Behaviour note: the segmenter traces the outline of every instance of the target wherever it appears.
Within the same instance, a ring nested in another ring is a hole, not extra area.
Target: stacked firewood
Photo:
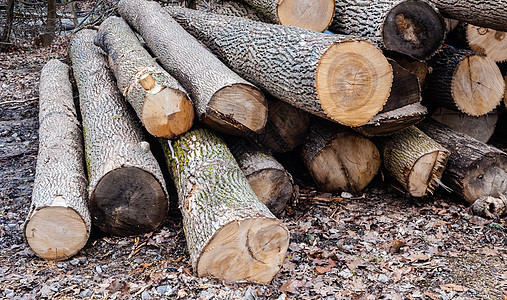
[[[35,254],[47,259],[66,259],[80,250],[88,239],[91,223],[107,233],[125,236],[153,231],[163,223],[170,202],[162,169],[167,167],[176,190],[190,256],[196,275],[269,283],[283,263],[289,242],[289,231],[277,217],[295,194],[292,176],[271,154],[297,151],[320,191],[361,193],[382,167],[413,197],[425,197],[441,186],[475,205],[474,211],[489,216],[507,211],[507,153],[486,144],[504,107],[506,68],[496,64],[506,59],[507,24],[506,1],[481,3],[482,10],[470,13],[472,6],[454,5],[453,1],[394,0],[368,3],[346,0],[312,2],[271,0],[216,3],[210,8],[212,12],[162,6],[146,0],[119,0],[117,16],[109,17],[97,29],[83,29],[74,35],[69,50],[73,73],[79,92],[79,111],[74,105],[68,67],[59,61],[49,61],[40,75],[40,146],[31,210],[25,226],[25,238]],[[462,49],[444,43],[447,25],[442,15],[464,21],[454,30],[464,30]],[[167,164],[159,165],[142,130],[159,139]]]

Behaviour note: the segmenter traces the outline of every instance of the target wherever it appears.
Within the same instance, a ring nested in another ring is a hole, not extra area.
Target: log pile
[[[86,242],[92,224],[108,234],[128,236],[154,231],[163,223],[169,204],[166,183],[176,187],[190,259],[196,276],[210,276],[228,281],[250,281],[269,283],[279,270],[288,250],[290,232],[279,218],[298,192],[292,176],[276,158],[298,155],[319,191],[361,193],[381,169],[412,197],[428,197],[441,187],[471,204],[475,213],[491,218],[507,212],[507,153],[486,143],[498,122],[505,124],[505,108],[500,105],[506,92],[507,69],[500,63],[503,43],[485,42],[500,37],[506,23],[478,13],[472,18],[449,1],[387,0],[368,5],[356,0],[318,1],[245,0],[234,4],[224,2],[205,11],[160,6],[157,2],[142,0],[119,0],[117,17],[110,17],[97,28],[78,31],[72,38],[69,54],[78,91],[81,119],[75,111],[67,66],[53,60],[42,70],[40,92],[40,146],[32,206],[25,227],[25,237],[31,249],[44,259],[62,260],[76,253]],[[445,14],[478,26],[490,26],[484,40],[470,39],[466,50],[444,45],[445,23],[436,6]],[[162,144],[165,164],[159,165],[142,127]],[[329,24],[338,34],[321,34]],[[501,16],[504,7],[487,2]],[[167,168],[172,178],[164,178],[162,170]]]

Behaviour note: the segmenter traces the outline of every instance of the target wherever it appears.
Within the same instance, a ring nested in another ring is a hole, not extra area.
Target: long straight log
[[[507,31],[507,0],[469,0],[465,1],[461,0],[427,0],[434,4],[442,14],[445,17],[467,22],[482,27],[503,31]]]
[[[384,166],[395,179],[414,197],[422,197],[432,193],[439,184],[442,175],[450,152],[414,126],[413,126],[377,140],[376,145],[378,146],[383,159]]]
[[[116,78],[117,86],[134,109],[137,115],[149,133],[158,137],[173,138],[191,129],[194,117],[194,108],[185,91],[178,82],[156,63],[154,58],[141,45],[135,34],[123,19],[112,16],[105,20],[101,25],[95,39],[95,44],[103,49],[108,55],[111,68]]]
[[[345,191],[357,193],[367,186],[377,173],[381,163],[379,151],[374,144],[370,140],[346,127],[341,126],[321,120],[316,120],[311,124],[309,134],[307,140],[303,146],[303,156],[304,162],[310,174],[320,190],[328,192]]]
[[[427,119],[416,126],[433,139],[451,152],[445,171],[442,177],[442,182],[467,201],[471,203],[484,196],[489,196],[498,197],[507,191],[507,155],[505,152],[476,140],[462,133],[455,131],[450,128],[431,119]]]
[[[210,12],[223,15],[241,17],[256,21],[270,23],[271,21],[266,17],[259,13],[252,7],[246,3],[230,0],[225,1],[216,2],[211,5],[208,10]]]
[[[190,94],[195,106],[199,119],[212,128],[225,133],[239,135],[260,131],[265,125],[267,118],[267,105],[263,95],[257,88],[237,75],[228,68],[201,44],[165,13],[161,6],[156,2],[140,0],[121,0],[118,4],[118,12],[143,38],[151,50],[157,57],[163,67],[181,83]]]
[[[163,176],[159,166],[149,148],[149,144],[144,141],[140,126],[122,98],[114,82],[113,74],[108,70],[106,60],[102,50],[93,43],[96,31],[87,29],[77,32],[70,44],[70,52],[75,78],[79,89],[80,105],[83,123],[85,150],[89,181],[90,207],[94,224],[105,232],[123,236],[149,232],[159,227],[165,218],[168,206],[168,201]]]
[[[90,214],[88,208],[87,183],[84,166],[82,140],[82,134],[73,99],[72,88],[69,77],[69,67],[58,60],[51,60],[42,68],[39,89],[39,146],[35,178],[32,196],[32,203],[24,227],[24,236],[30,249],[40,257],[50,260],[61,260],[71,257],[84,247],[89,237],[91,226]]]
[[[257,11],[271,21],[271,23],[283,25],[288,25],[321,32],[325,31],[330,25],[333,19],[334,13],[334,0],[321,0],[317,1],[311,0],[241,0],[255,8]]]
[[[246,280],[264,283],[269,283],[278,271],[284,260],[289,243],[289,232],[283,223],[276,219],[266,206],[258,199],[225,143],[211,131],[204,129],[193,129],[173,142],[169,141],[163,142],[171,173],[178,192],[180,209],[183,216],[183,226],[193,267],[198,276],[210,276],[228,281]]]
[[[362,39],[346,36],[323,34],[295,27],[266,24],[237,17],[223,16],[181,8],[167,7],[168,13],[188,31],[202,41],[236,72],[279,99],[306,111],[348,126],[360,126],[373,118],[382,108],[388,97],[392,81],[392,69],[383,54],[369,42]]]
[[[395,51],[409,56],[419,60],[427,60],[441,47],[445,37],[445,25],[444,20],[437,10],[424,1],[416,0],[394,0],[378,1],[336,0],[335,16],[330,30],[337,33],[347,34],[366,37],[377,43],[381,47],[386,50]]]
[[[505,85],[500,70],[494,61],[483,54],[469,50],[461,50],[450,47],[444,47],[428,62],[433,71],[426,77],[426,88],[423,94],[423,99],[429,103],[451,109],[456,109],[472,116],[480,116],[492,111],[495,107],[499,105],[504,93]]]

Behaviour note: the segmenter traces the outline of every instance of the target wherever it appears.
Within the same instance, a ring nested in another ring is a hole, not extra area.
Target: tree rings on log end
[[[101,178],[94,190],[90,198],[90,206],[92,213],[92,219],[95,225],[105,232],[120,236],[124,236],[140,234],[150,232],[159,227],[164,220],[168,209],[168,201],[160,182],[150,173],[136,167],[123,167],[125,168],[114,169]]]
[[[497,152],[495,153],[490,153],[477,160],[468,167],[464,178],[466,179],[463,183],[463,193],[465,200],[471,204],[475,202],[479,198],[486,196],[499,197],[507,191],[507,155],[503,152]]]
[[[388,99],[393,78],[392,67],[380,50],[367,41],[346,41],[337,43],[329,47],[322,57],[317,70],[316,81],[317,91],[321,106],[329,118],[346,126],[360,126],[371,120],[381,110]]]
[[[334,15],[335,4],[333,0],[322,0],[318,1],[312,0],[278,0],[277,12],[278,20],[281,25],[289,25],[316,31],[321,32],[325,31],[330,25],[333,19]]]
[[[402,2],[394,7],[387,15],[383,23],[382,32],[383,44],[386,49],[402,53],[419,60],[427,60],[436,53],[444,41],[446,28],[443,17],[430,5],[422,1],[416,0],[409,0]]]
[[[507,60],[507,32],[499,31],[492,29],[480,27],[470,24],[468,24],[466,30],[466,35],[468,43],[471,49],[475,51],[487,54],[487,56],[497,62],[502,62]]]
[[[41,209],[36,212],[25,225],[25,237],[30,248],[34,253],[43,258],[49,260],[62,260],[71,257],[83,248],[88,240],[89,234],[86,223],[76,211],[68,207],[58,206],[49,206]]]
[[[142,118],[143,124],[148,132],[153,135],[159,137],[163,137],[169,139],[174,138],[188,131],[192,127],[194,116],[194,109],[192,104],[184,92],[170,88],[164,88],[155,94],[148,91],[142,110]]]
[[[286,206],[288,201],[293,196],[293,186],[288,175],[285,171],[277,169],[263,169],[247,176],[248,182],[259,199],[262,202],[267,206],[274,215],[280,214]]]
[[[267,104],[263,94],[256,88],[250,85],[240,83],[224,87],[215,93],[209,103],[205,115],[201,116],[204,123],[214,129],[227,134],[242,135],[252,132],[258,132],[262,130],[266,124],[268,115]]]
[[[493,60],[483,55],[469,55],[459,62],[454,74],[451,85],[452,96],[459,110],[472,116],[480,116],[492,111],[495,107],[499,105],[503,97],[505,86],[505,82],[498,66]]]
[[[409,176],[408,177],[407,188],[410,194],[415,197],[421,197],[426,196],[429,191],[428,189],[430,181],[433,179],[433,174],[435,170],[435,166],[438,162],[439,151],[436,151],[424,154],[417,160],[413,166]],[[440,168],[441,170],[439,175],[437,179],[440,179],[444,168]]]
[[[288,247],[290,237],[289,232],[285,226],[277,219],[265,218],[249,218],[249,219],[234,221],[227,224],[217,231],[203,250],[195,266],[198,276],[209,276],[221,279],[227,281],[233,281],[244,280],[268,284],[279,270],[284,261]]]

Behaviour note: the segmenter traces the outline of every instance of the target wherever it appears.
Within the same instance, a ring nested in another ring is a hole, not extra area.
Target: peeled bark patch
[[[392,69],[380,50],[367,41],[353,37],[323,34],[295,27],[265,24],[237,17],[223,16],[180,8],[167,7],[169,14],[189,32],[203,42],[213,51],[233,70],[279,99],[306,111],[348,126],[360,126],[373,118],[382,108],[388,97],[392,80]]]
[[[185,87],[194,103],[199,119],[214,129],[229,134],[242,135],[260,131],[265,125],[267,118],[267,106],[263,94],[254,86],[240,77],[228,68],[215,56],[164,12],[163,8],[155,2],[140,0],[121,0],[118,4],[118,12],[143,38],[162,66]]]
[[[258,199],[225,143],[211,131],[204,129],[194,129],[173,142],[163,141],[171,173],[178,192],[179,206],[183,216],[183,224],[189,252],[193,267],[198,276],[210,276],[228,281],[246,280],[264,283],[269,283],[284,261],[289,242],[289,232],[282,222],[276,219],[266,206]]]
[[[444,41],[445,33],[445,23],[441,15],[430,5],[424,1],[416,0],[361,1],[351,0],[336,0],[335,15],[330,30],[339,33],[365,37],[371,39],[384,49],[399,52],[419,60],[427,60],[438,50]]]
[[[39,148],[31,207],[24,228],[24,235],[28,245],[33,252],[44,259],[53,260],[67,259],[75,254],[84,247],[89,237],[91,226],[91,221],[88,206],[87,181],[85,175],[83,156],[82,135],[73,99],[72,88],[69,77],[69,67],[58,60],[51,60],[42,68],[39,89],[39,123]]]
[[[128,109],[115,84],[112,73],[108,70],[105,57],[101,49],[92,43],[97,32],[93,30],[82,30],[75,35],[70,44],[70,56],[73,64],[74,74],[79,90],[81,113],[82,113],[86,159],[89,178],[90,205],[94,224],[104,231],[112,234],[125,236],[149,232],[161,225],[166,215],[168,203],[164,180],[159,166],[149,148],[149,144],[143,140],[141,129],[138,122]]]
[[[116,17],[110,17],[101,24],[94,42],[103,49],[108,55],[111,68],[115,75],[118,87],[128,101],[132,106],[148,132],[155,136],[169,138],[173,138],[189,130],[192,125],[194,116],[194,109],[184,90],[175,79],[156,63],[154,58],[145,50],[129,26],[123,19]]]

